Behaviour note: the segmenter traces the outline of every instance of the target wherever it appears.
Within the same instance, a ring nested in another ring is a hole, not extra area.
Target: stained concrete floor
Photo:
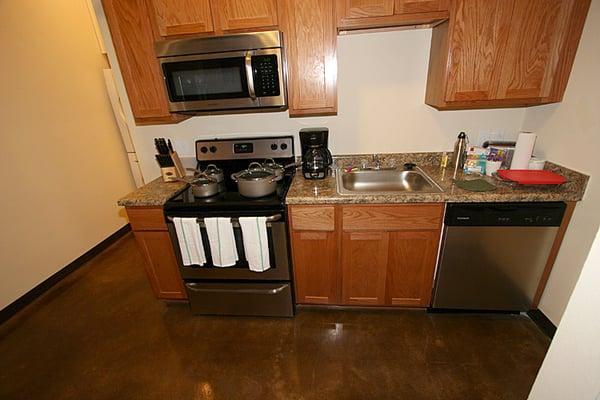
[[[0,327],[0,399],[411,399],[525,399],[550,342],[527,317],[512,315],[458,315],[434,314],[413,310],[395,312],[322,310],[300,310],[294,319],[191,316],[185,304],[165,304],[154,299],[144,274],[142,262],[132,235],[128,234],[13,318]]]

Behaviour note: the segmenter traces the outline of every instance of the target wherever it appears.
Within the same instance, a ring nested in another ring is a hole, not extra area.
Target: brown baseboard
[[[58,271],[10,304],[0,311],[0,324],[4,323],[21,310],[46,292],[63,279],[83,265],[126,234],[131,230],[131,226],[127,224],[108,237],[78,258]]]
[[[543,333],[551,339],[554,337],[557,328],[547,316],[543,312],[538,309],[534,309],[536,310],[531,310],[526,313],[529,317],[537,326]]]

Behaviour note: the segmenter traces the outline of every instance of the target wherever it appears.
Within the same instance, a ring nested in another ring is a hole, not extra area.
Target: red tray
[[[519,184],[526,185],[557,185],[565,183],[567,180],[563,176],[547,170],[498,170],[497,172],[498,176],[502,179],[513,181]]]

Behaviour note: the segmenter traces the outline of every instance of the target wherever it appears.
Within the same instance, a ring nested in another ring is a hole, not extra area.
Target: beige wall
[[[536,379],[529,396],[529,400],[552,400],[579,399],[600,400],[600,332],[600,320],[597,316],[600,305],[600,291],[598,287],[600,280],[600,231],[593,242],[591,249],[564,313],[563,317]]]
[[[600,224],[600,186],[598,182],[600,175],[600,163],[598,151],[600,147],[600,48],[597,41],[600,36],[600,0],[594,0],[590,9],[566,93],[563,102],[558,104],[531,108],[526,111],[523,128],[537,133],[536,152],[553,161],[590,175],[591,179],[584,199],[577,207],[539,307],[555,324],[559,322],[586,258],[595,234]]]
[[[85,0],[55,0],[47,3],[34,0],[2,0],[0,4],[0,53],[3,57],[0,78],[0,177],[3,184],[0,206],[2,211],[0,237],[0,310],[126,224],[122,211],[116,205],[116,199],[132,189],[133,185],[124,149],[115,124],[104,86],[102,70],[106,63],[99,49]]]

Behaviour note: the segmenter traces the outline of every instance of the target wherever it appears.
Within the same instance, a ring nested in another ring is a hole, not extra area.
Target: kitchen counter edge
[[[342,195],[337,192],[335,177],[331,176],[323,180],[305,180],[301,174],[296,174],[286,198],[286,205],[335,204],[390,204],[413,203],[446,203],[469,202],[529,202],[564,201],[580,201],[583,197],[588,182],[589,176],[548,161],[546,168],[567,177],[567,183],[559,186],[518,186],[490,177],[482,177],[496,186],[497,190],[486,192],[470,192],[459,188],[452,183],[452,173],[451,168],[442,169],[438,166],[428,165],[421,165],[422,170],[437,183],[445,191],[442,193],[406,193],[379,195]],[[474,179],[474,176],[462,176],[458,179]]]
[[[184,182],[164,182],[161,177],[160,177],[137,189],[118,200],[117,204],[120,206],[129,207],[161,207],[170,199],[178,194],[187,188],[188,184]]]

